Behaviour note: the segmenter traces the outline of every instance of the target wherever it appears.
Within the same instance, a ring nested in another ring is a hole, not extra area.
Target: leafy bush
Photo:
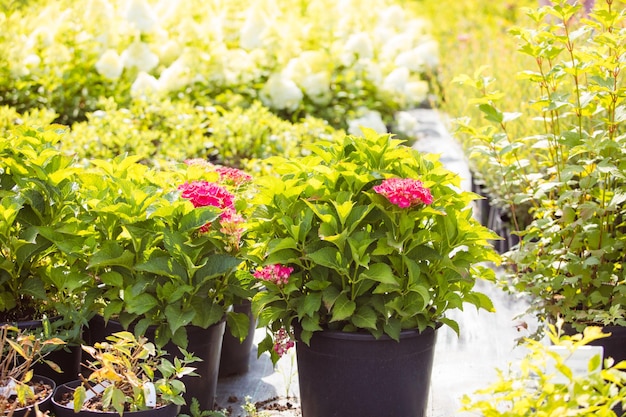
[[[502,416],[512,417],[535,416],[616,416],[614,410],[617,404],[626,405],[626,362],[614,363],[610,360],[607,368],[601,369],[601,358],[597,355],[589,361],[586,375],[576,375],[567,360],[577,351],[592,341],[606,336],[600,328],[588,327],[584,333],[573,336],[561,336],[553,326],[549,334],[551,340],[554,344],[565,348],[567,353],[565,357],[538,341],[528,339],[525,345],[529,351],[527,355],[507,373],[499,370],[497,381],[485,388],[477,391],[473,397],[463,396],[463,411],[479,412],[483,416],[495,417]]]
[[[517,222],[522,238],[520,245],[508,254],[510,289],[532,296],[530,311],[551,320],[561,315],[579,330],[589,324],[626,324],[626,299],[624,267],[626,181],[623,173],[626,166],[625,141],[626,88],[623,79],[626,49],[626,13],[623,3],[599,2],[587,18],[580,16],[581,6],[572,6],[562,0],[554,6],[528,10],[528,14],[534,23],[532,29],[516,28],[513,32],[520,41],[520,51],[534,59],[537,67],[519,73],[522,83],[530,83],[538,94],[530,99],[529,114],[502,111],[495,102],[499,95],[486,89],[485,78],[460,77],[459,81],[476,86],[483,94],[477,99],[478,107],[492,125],[476,129],[466,124],[464,131],[483,144],[479,151],[489,164],[499,169],[503,181],[501,198],[511,209],[516,221],[519,207],[530,207],[529,211],[522,213],[529,221]],[[511,136],[507,130],[508,122],[523,116],[527,123],[536,122],[539,133],[523,137]]]
[[[469,205],[473,197],[471,193],[458,192],[458,179],[431,155],[423,155],[389,136],[368,129],[363,137],[347,136],[336,142],[319,141],[310,147],[311,155],[299,158],[273,158],[271,162],[277,175],[260,178],[251,233],[258,241],[257,263],[266,267],[255,274],[266,288],[253,298],[253,308],[259,315],[259,326],[266,326],[278,341],[296,320],[302,327],[302,340],[308,344],[313,332],[326,328],[342,331],[367,331],[379,338],[383,333],[397,340],[402,329],[424,329],[445,323],[458,332],[459,324],[444,314],[451,309],[463,309],[464,302],[490,311],[494,308],[488,297],[475,290],[476,279],[494,279],[493,271],[480,262],[498,262],[499,258],[487,241],[495,236],[474,220]],[[258,350],[274,352],[272,336],[268,335]]]
[[[36,129],[21,125],[5,136],[0,136],[0,254],[0,313],[4,321],[10,322],[60,316],[60,320],[52,321],[55,332],[61,328],[70,331],[69,340],[74,341],[81,339],[81,327],[88,320],[84,293],[93,283],[93,279],[86,271],[86,263],[82,255],[84,244],[84,225],[77,219],[83,207],[80,203],[77,184],[78,173],[72,157],[60,151],[57,145],[64,130],[59,126],[52,125]]]
[[[177,164],[186,159],[210,159],[214,164],[247,169],[260,169],[264,159],[274,155],[295,156],[302,154],[303,146],[321,138],[332,138],[336,133],[328,123],[320,119],[308,117],[297,123],[282,120],[259,102],[255,102],[248,108],[236,107],[232,110],[194,106],[187,102],[163,100],[152,102],[133,100],[129,109],[121,108],[111,99],[102,102],[103,109],[87,115],[89,121],[74,123],[70,133],[62,141],[63,148],[87,160],[94,158],[112,158],[126,154],[139,157],[143,163],[154,166],[161,166],[173,163]]]

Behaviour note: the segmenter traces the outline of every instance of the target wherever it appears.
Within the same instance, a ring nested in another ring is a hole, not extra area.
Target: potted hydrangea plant
[[[259,316],[259,327],[268,327],[268,336],[259,346],[259,352],[269,351],[275,361],[295,340],[303,415],[307,417],[343,415],[425,415],[436,330],[444,323],[459,332],[458,324],[445,314],[452,309],[463,309],[464,302],[487,310],[493,309],[490,299],[474,288],[477,279],[494,279],[493,272],[484,262],[498,262],[499,258],[488,241],[496,236],[473,218],[470,203],[477,195],[459,190],[459,177],[442,166],[435,156],[421,155],[390,135],[379,135],[371,129],[365,129],[364,137],[349,136],[334,142],[321,140],[310,147],[311,155],[295,159],[275,158],[269,161],[277,174],[259,179],[251,236],[260,242],[254,255],[261,266],[254,274],[264,288],[253,297],[253,309]]]
[[[42,128],[24,126],[16,127],[0,137],[0,323],[10,323],[20,328],[43,334],[49,337],[61,337],[67,344],[61,345],[47,345],[45,349],[53,349],[52,358],[64,370],[63,374],[54,372],[47,365],[37,366],[37,373],[62,383],[79,371],[82,329],[89,316],[85,294],[93,284],[93,279],[86,270],[86,262],[81,254],[84,246],[83,225],[78,218],[82,208],[76,185],[80,170],[73,157],[59,150],[58,143],[66,129],[56,124]]]
[[[244,231],[242,212],[246,199],[235,196],[235,189],[243,189],[248,179],[242,172],[227,171],[193,161],[172,169],[151,169],[131,157],[120,157],[110,161],[96,161],[89,175],[83,179],[85,199],[89,207],[94,245],[91,249],[89,269],[102,284],[95,289],[102,301],[100,318],[111,328],[115,321],[119,325],[115,330],[132,329],[136,335],[146,335],[157,344],[176,355],[178,346],[183,347],[201,358],[198,370],[202,383],[190,385],[185,395],[187,399],[198,398],[203,409],[213,408],[222,340],[226,321],[234,337],[243,338],[248,334],[249,316],[230,310],[233,305],[250,296],[248,288],[250,273],[242,269],[243,257],[239,255],[241,238]],[[94,330],[91,341],[103,340],[102,334]]]

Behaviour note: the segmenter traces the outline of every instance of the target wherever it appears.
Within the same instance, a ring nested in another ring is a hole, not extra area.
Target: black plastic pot
[[[50,392],[46,397],[39,402],[37,404],[38,409],[43,412],[48,411],[51,407],[51,400],[54,392],[56,388],[55,382],[51,379],[47,377],[35,374],[32,379],[33,382],[40,382],[45,384],[51,387]],[[34,404],[33,406],[18,408],[14,410],[13,417],[17,417],[32,416],[34,417],[35,413],[35,409]],[[3,414],[8,416],[8,411]]]
[[[403,331],[398,342],[386,336],[376,339],[367,333],[349,333],[333,331],[321,331],[313,333],[309,347],[299,339],[300,329],[296,326],[296,348],[302,413],[303,417],[376,417],[387,416],[422,417],[426,415],[437,330],[430,328],[421,333],[416,330]]]
[[[56,417],[94,417],[119,416],[118,412],[82,410],[77,413],[74,412],[72,401],[66,405],[62,403],[63,396],[72,393],[76,387],[80,385],[81,381],[73,381],[66,384],[60,385],[56,390],[52,399],[53,410]],[[144,417],[176,417],[180,411],[180,407],[174,404],[169,404],[165,406],[153,409],[138,411],[124,412],[123,416]]]
[[[52,379],[58,385],[77,379],[81,366],[82,350],[80,346],[76,345],[64,345],[46,355],[46,360],[54,362],[62,371],[62,373],[57,372],[45,363],[36,363],[33,367],[34,373]],[[41,320],[32,320],[15,323],[18,328],[24,330],[30,330],[41,329],[43,325]],[[53,321],[57,318],[52,318],[51,321]]]
[[[214,409],[223,338],[225,327],[225,320],[206,329],[196,326],[187,326],[188,345],[186,350],[193,353],[203,361],[189,365],[196,368],[196,373],[200,376],[186,376],[181,379],[185,384],[186,390],[184,397],[187,404],[181,408],[181,413],[190,414],[189,408],[192,398],[196,398],[199,402],[201,410],[210,410]],[[107,335],[124,330],[119,322],[110,319],[104,326],[104,319],[100,316],[96,316],[90,322],[90,339],[91,343],[105,340]],[[170,356],[170,361],[174,357],[182,357],[179,349],[174,343],[170,342],[163,347]],[[150,326],[145,335],[150,341],[155,339],[155,328]]]
[[[243,374],[249,370],[249,361],[255,333],[256,321],[253,316],[250,301],[246,300],[240,304],[234,306],[233,309],[234,312],[246,314],[249,319],[249,329],[247,337],[242,341],[232,335],[227,324],[224,334],[220,362],[219,373],[219,377],[224,377]]]

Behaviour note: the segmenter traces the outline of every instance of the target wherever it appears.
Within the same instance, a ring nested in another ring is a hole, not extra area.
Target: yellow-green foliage
[[[528,340],[525,345],[529,351],[521,362],[507,372],[499,370],[497,381],[485,388],[477,391],[473,397],[467,396],[463,398],[464,411],[479,412],[481,416],[490,417],[563,416],[582,417],[595,416],[616,417],[613,408],[620,403],[626,406],[626,361],[618,363],[606,362],[611,366],[605,369],[598,370],[602,359],[597,355],[588,363],[589,375],[575,375],[566,360],[579,349],[593,341],[606,336],[599,327],[588,327],[584,333],[573,336],[560,336],[552,326],[550,336],[552,343],[566,348],[570,355],[564,357],[540,342],[533,340]],[[548,367],[549,362],[553,364],[552,369]]]
[[[34,109],[23,114],[18,113],[16,109],[8,106],[0,106],[0,135],[5,136],[15,127],[23,125],[37,127],[44,127],[48,125],[56,118],[56,114],[52,110],[46,109]]]
[[[461,74],[474,75],[478,70],[484,77],[493,78],[492,89],[500,91],[502,107],[510,111],[518,109],[526,104],[529,91],[517,83],[517,73],[532,63],[530,59],[518,53],[518,41],[507,32],[516,25],[522,25],[528,21],[523,11],[524,7],[537,7],[537,0],[500,1],[465,0],[466,1],[445,0],[437,2],[424,1],[418,3],[432,24],[432,34],[440,45],[440,65],[438,69],[440,92],[442,98],[441,107],[451,118],[470,117],[475,125],[481,124],[480,113],[471,100],[473,93],[452,81]],[[528,124],[519,123],[509,126],[513,135],[529,135]],[[461,135],[456,136],[470,153],[473,144],[471,140]]]
[[[340,133],[323,120],[308,117],[297,123],[283,120],[257,102],[247,109],[236,107],[231,111],[221,108],[193,106],[188,102],[163,100],[152,102],[134,100],[129,108],[121,108],[112,100],[106,100],[101,105],[103,109],[88,114],[88,121],[73,124],[70,134],[63,139],[61,146],[85,159],[100,158],[107,159],[126,154],[139,156],[144,163],[157,166],[171,162],[179,163],[187,159],[199,158],[208,159],[213,163],[253,170],[256,162],[273,155],[292,156],[301,155],[304,145],[321,138],[329,139]]]

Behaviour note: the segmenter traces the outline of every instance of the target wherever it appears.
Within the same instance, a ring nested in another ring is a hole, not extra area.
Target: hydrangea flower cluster
[[[239,250],[241,239],[245,230],[243,226],[244,222],[244,218],[234,210],[228,209],[220,216],[220,232],[227,236],[226,245],[226,250],[228,251]]]
[[[293,271],[293,268],[277,264],[272,265],[268,265],[259,270],[255,271],[253,274],[255,278],[269,282],[271,282],[279,286],[287,284],[290,276]]]
[[[184,160],[184,163],[189,166],[199,166],[203,167],[207,169],[213,170],[216,168],[215,167],[212,163],[205,159],[201,158],[190,158],[192,159],[188,159]]]
[[[230,209],[234,210],[234,195],[220,185],[206,181],[193,181],[181,184],[178,188],[181,192],[182,197],[190,200],[195,207],[213,206],[223,209]]]
[[[295,344],[284,327],[278,330],[275,334],[275,341],[273,349],[278,355],[280,357],[287,353],[289,349],[295,346]]]
[[[429,189],[424,187],[421,181],[409,178],[392,178],[384,180],[380,185],[372,187],[375,192],[384,196],[393,204],[401,208],[407,208],[419,204],[429,205],[433,202],[433,198]]]
[[[220,181],[230,183],[235,186],[239,186],[248,183],[252,180],[252,177],[248,174],[236,168],[228,167],[219,167],[214,170],[220,175]]]

